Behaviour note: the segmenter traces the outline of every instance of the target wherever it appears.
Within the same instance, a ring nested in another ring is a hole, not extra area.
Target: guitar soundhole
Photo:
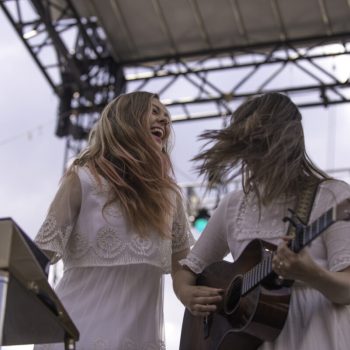
[[[236,309],[241,297],[242,281],[242,277],[240,276],[236,276],[232,281],[229,286],[226,293],[224,304],[224,310],[226,314],[232,314],[235,310]]]

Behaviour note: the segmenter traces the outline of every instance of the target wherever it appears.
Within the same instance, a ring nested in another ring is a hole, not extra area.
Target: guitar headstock
[[[341,202],[335,206],[335,219],[337,220],[350,221],[350,198],[346,198],[348,199],[345,199]]]

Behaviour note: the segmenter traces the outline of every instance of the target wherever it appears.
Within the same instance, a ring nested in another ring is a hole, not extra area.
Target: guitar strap
[[[319,185],[323,180],[319,179],[309,179],[306,184],[304,188],[300,195],[296,204],[295,210],[292,214],[292,218],[289,222],[289,226],[288,228],[287,235],[292,237],[296,237],[297,225],[307,225],[308,223],[313,205]],[[291,287],[294,282],[294,280],[283,279],[283,285],[287,287]]]
[[[304,189],[301,193],[296,205],[295,211],[293,214],[301,223],[307,225],[309,220],[314,201],[317,193],[318,185],[324,180],[318,179],[309,179],[305,185]],[[288,229],[287,235],[295,237],[296,232],[296,227],[291,220]]]

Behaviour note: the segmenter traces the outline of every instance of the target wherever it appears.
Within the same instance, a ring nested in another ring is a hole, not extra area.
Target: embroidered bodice
[[[90,171],[86,168],[78,168],[77,173],[64,180],[49,210],[47,217],[40,230],[35,240],[41,248],[55,253],[54,262],[62,258],[66,270],[75,267],[120,265],[146,263],[160,267],[166,273],[170,272],[171,266],[171,254],[180,251],[189,247],[190,232],[182,202],[178,203],[171,222],[172,228],[172,239],[161,238],[156,232],[149,232],[142,237],[129,227],[120,207],[116,204],[110,205],[102,212],[103,207],[106,202],[108,193],[108,183],[102,179],[102,186],[98,186]]]

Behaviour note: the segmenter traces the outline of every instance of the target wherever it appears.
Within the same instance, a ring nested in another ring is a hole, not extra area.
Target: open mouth
[[[162,140],[164,136],[164,130],[162,128],[158,127],[152,127],[151,130],[152,135],[153,135],[158,142],[162,142]]]

